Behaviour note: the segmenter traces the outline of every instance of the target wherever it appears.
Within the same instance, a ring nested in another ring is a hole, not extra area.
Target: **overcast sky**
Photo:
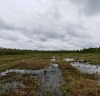
[[[23,49],[42,50],[57,50],[62,49],[66,50],[79,49],[93,47],[99,47],[100,45],[100,0],[0,0],[0,47],[11,48]]]

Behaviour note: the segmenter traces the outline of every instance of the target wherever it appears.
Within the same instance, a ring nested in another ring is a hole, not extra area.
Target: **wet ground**
[[[55,57],[53,56],[51,60],[52,61],[51,64],[49,66],[45,66],[43,69],[37,70],[18,69],[11,69],[4,71],[0,73],[0,93],[6,93],[4,92],[10,93],[14,90],[16,90],[16,92],[18,92],[23,91],[21,90],[30,86],[32,86],[34,91],[33,94],[35,91],[35,96],[63,96],[62,89],[61,90],[61,85],[63,85],[65,83],[62,76],[62,70],[60,70],[58,64],[52,64],[54,63],[53,61],[56,61]],[[80,72],[85,73],[94,74],[94,73],[98,75],[100,75],[100,69],[100,65],[98,63],[97,65],[89,64],[89,62],[84,62],[84,60],[80,59],[81,60],[76,60],[73,58],[65,58],[67,59],[63,59],[65,60],[69,62],[70,62],[71,65],[77,68]],[[100,83],[100,76],[99,77],[97,81]],[[2,66],[6,66],[6,62],[5,64],[2,64]],[[20,60],[22,61],[26,60],[24,59]]]
[[[69,61],[73,61],[75,62],[70,62],[71,65],[77,68],[80,72],[84,73],[93,74],[97,74],[99,77],[97,81],[100,83],[100,64],[94,64],[96,65],[90,64],[89,63],[89,62],[84,63],[82,62],[77,62],[80,61],[85,61],[83,60],[79,60],[75,61],[74,59],[65,59],[63,60]]]
[[[63,83],[64,84],[63,78],[61,74],[62,74],[61,70],[59,68],[58,64],[52,64],[51,62],[50,66],[46,66],[44,69],[38,70],[31,70],[21,69],[23,70],[17,69],[13,69],[7,70],[1,73],[0,76],[0,93],[6,92],[10,92],[14,90],[16,90],[18,92],[23,88],[27,87],[28,86],[24,84],[26,83],[22,80],[26,80],[27,82],[27,78],[30,78],[37,82],[38,82],[39,88],[35,90],[36,96],[62,96],[63,94],[60,87]],[[52,60],[51,58],[51,61],[55,61],[54,56]],[[25,76],[29,75],[28,76],[28,77]]]

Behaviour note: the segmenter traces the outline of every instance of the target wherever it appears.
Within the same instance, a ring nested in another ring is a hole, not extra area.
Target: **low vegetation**
[[[23,51],[17,50],[13,51],[13,52],[11,50],[9,48],[9,53],[10,55],[6,55],[7,54],[7,49],[2,49],[0,50],[5,50],[6,54],[1,54],[0,59],[0,73],[2,73],[2,72],[10,69],[29,70],[38,70],[43,69],[43,74],[47,75],[45,74],[49,71],[45,68],[48,68],[52,63],[57,64],[58,64],[60,69],[61,69],[62,75],[64,80],[64,84],[60,86],[61,91],[62,89],[63,95],[64,96],[100,96],[100,84],[97,82],[95,81],[97,80],[99,75],[96,74],[82,73],[79,71],[68,62],[63,59],[66,58],[74,58],[75,60],[75,61],[87,63],[88,62],[91,64],[100,64],[100,59],[99,48],[92,49],[90,48],[87,52],[87,49],[86,49],[78,51],[77,50],[72,52],[72,51],[70,52],[61,50],[59,51],[39,51],[41,52],[35,50],[33,51],[27,51],[25,54],[25,50]],[[5,90],[1,92],[0,90],[0,95],[1,96],[38,96],[37,93],[41,91],[41,78],[34,78],[38,75],[34,74],[32,74],[16,72],[8,72],[6,75],[2,76],[0,76],[0,89],[1,91],[3,87]],[[14,86],[8,84],[13,84],[13,82],[17,82],[16,83],[17,88],[13,88]],[[51,59],[54,55],[55,59],[55,61],[51,61]],[[91,49],[92,51],[92,53],[88,53]],[[16,55],[14,55],[13,53],[16,51]],[[10,52],[12,52],[12,56],[10,53]],[[3,86],[7,86],[7,88],[5,87]],[[97,51],[93,51],[93,50],[95,50]],[[75,62],[73,61],[72,61],[70,62]],[[21,54],[19,53],[22,52]],[[85,53],[86,51],[87,53]],[[55,96],[57,96],[56,94]],[[93,53],[94,52],[96,53]]]
[[[87,74],[79,72],[78,70],[69,64],[70,63],[66,61],[61,59],[60,60],[58,59],[57,61],[59,65],[60,68],[63,69],[62,75],[64,79],[65,83],[66,84],[62,85],[62,88],[65,96],[99,96],[100,94],[100,86],[96,81],[92,81],[95,79],[95,80],[99,77],[95,75],[97,74]]]

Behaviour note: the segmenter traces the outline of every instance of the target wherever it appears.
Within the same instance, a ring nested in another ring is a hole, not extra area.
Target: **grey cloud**
[[[99,13],[99,0],[96,0],[95,3],[93,0],[55,0],[57,1],[52,0],[48,0],[45,2],[49,4],[45,5],[47,4],[44,4],[42,12],[38,7],[36,10],[34,8],[36,7],[32,7],[30,10],[27,10],[23,8],[21,10],[21,5],[17,10],[17,6],[16,8],[12,10],[7,5],[8,9],[4,9],[8,12],[8,10],[12,11],[12,14],[8,13],[9,15],[10,16],[6,16],[3,12],[1,12],[0,21],[0,39],[1,37],[3,41],[4,39],[4,44],[2,46],[6,47],[9,46],[19,48],[39,49],[45,49],[50,50],[54,49],[57,50],[62,48],[63,49],[75,49],[93,46],[99,45],[98,40],[99,42],[99,39],[97,35],[94,35],[98,28],[99,31],[100,29],[100,28],[95,26],[98,26],[99,23],[98,22],[99,16],[96,20],[93,16],[93,15],[97,16]],[[29,3],[28,0],[24,1]],[[34,0],[32,0],[31,4],[34,1]],[[34,9],[36,11],[33,11],[32,8]],[[90,22],[86,21],[89,19]],[[90,18],[90,20],[88,16],[92,17]],[[6,44],[7,40],[9,42]],[[35,1],[35,2],[39,2],[36,0]],[[39,6],[42,8],[42,5]],[[38,1],[40,2],[42,0]],[[10,41],[11,43],[11,44],[9,43]],[[96,1],[98,2],[97,4]],[[1,5],[0,8],[1,10]],[[90,23],[92,22],[93,24]],[[95,43],[96,41],[96,45]]]
[[[82,38],[86,39],[87,38],[92,38],[92,35],[91,37],[90,33],[87,32],[88,29],[83,27],[82,25],[76,24],[76,25],[69,23],[65,23],[65,24],[62,29],[63,30],[67,33],[64,33],[71,36],[72,37],[79,38],[83,39]]]
[[[13,22],[9,21],[9,20],[8,18],[8,22],[6,18],[5,21],[3,16],[0,16],[0,29],[3,30],[12,30],[12,31],[16,30],[14,31],[19,30],[25,30],[27,28],[20,27],[20,24],[16,26],[17,25],[15,25],[17,21]]]
[[[85,15],[90,16],[95,16],[100,14],[100,0],[70,0],[70,2],[76,5],[76,7],[77,5],[80,12],[81,13],[85,13]]]
[[[29,44],[30,43],[34,42],[32,40],[28,40]]]
[[[14,42],[18,40],[18,36],[14,34],[14,33],[7,30],[1,30],[0,36],[2,39],[11,40],[9,41],[14,41]],[[5,32],[8,31],[8,33]]]
[[[92,15],[96,15],[100,14],[100,0],[88,0],[84,9],[85,13],[90,16]]]
[[[2,20],[4,19],[0,17],[0,29],[8,29],[8,30],[12,28],[9,26],[10,25],[6,23],[6,21]]]
[[[55,39],[59,38],[60,39],[65,37],[65,34],[54,31],[49,32],[47,33],[47,37],[51,39]]]

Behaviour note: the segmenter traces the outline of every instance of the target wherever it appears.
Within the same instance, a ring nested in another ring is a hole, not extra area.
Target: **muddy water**
[[[100,64],[95,65],[91,64],[93,65],[89,64],[89,62],[85,63],[79,62],[74,61],[75,62],[71,62],[70,64],[78,69],[80,72],[85,73],[94,74],[95,72],[98,76],[99,75],[98,81],[100,84]],[[67,61],[72,61],[71,59],[69,60],[64,59]],[[81,61],[83,61],[82,59]]]
[[[51,65],[47,67],[47,68],[39,70],[25,70],[13,69],[7,70],[1,73],[0,76],[1,77],[5,76],[8,74],[6,73],[13,72],[18,72],[22,73],[35,74],[34,76],[35,80],[38,80],[38,84],[40,85],[40,89],[37,89],[36,94],[36,96],[62,96],[63,94],[60,88],[60,85],[64,84],[63,78],[61,74],[62,73],[58,66],[58,64],[49,64]],[[18,88],[18,85],[22,88],[26,86],[24,85],[20,82],[16,82],[12,81],[14,82],[4,84],[2,88],[3,89],[0,89],[1,92],[5,91],[5,87],[8,88],[6,87],[10,87],[14,89]],[[1,84],[0,84],[1,87],[3,85]]]

